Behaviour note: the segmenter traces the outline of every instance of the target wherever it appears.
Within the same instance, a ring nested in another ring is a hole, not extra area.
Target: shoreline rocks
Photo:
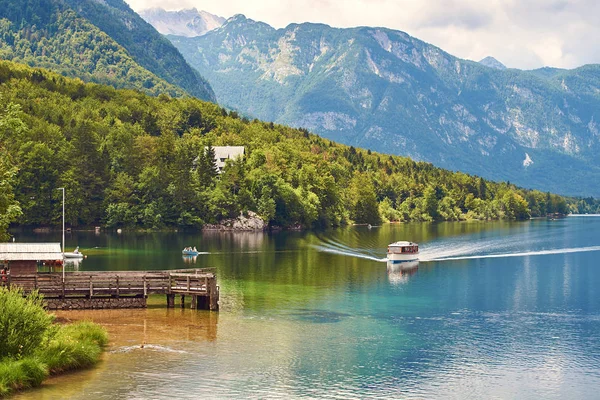
[[[236,231],[262,231],[266,230],[267,226],[266,222],[254,212],[248,211],[246,215],[242,214],[237,218],[224,220],[217,224],[207,224],[203,226],[202,230]]]

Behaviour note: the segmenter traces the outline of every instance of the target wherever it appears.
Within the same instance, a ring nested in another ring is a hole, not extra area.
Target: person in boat
[[[195,246],[193,248],[194,253],[195,252],[197,252],[197,250]]]
[[[77,246],[73,253],[75,254],[79,254],[79,246]]]

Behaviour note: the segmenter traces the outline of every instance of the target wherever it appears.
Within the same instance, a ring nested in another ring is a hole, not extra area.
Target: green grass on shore
[[[24,298],[20,290],[0,288],[0,323],[0,398],[17,391],[38,386],[50,375],[92,366],[97,363],[108,341],[108,336],[104,328],[90,322],[80,322],[75,324],[63,325],[54,324],[52,315],[46,313],[42,306],[42,298],[35,293]]]

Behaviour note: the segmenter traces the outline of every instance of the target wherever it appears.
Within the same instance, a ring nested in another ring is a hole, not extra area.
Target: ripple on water
[[[331,311],[327,310],[309,309],[299,309],[293,312],[286,314],[295,319],[307,322],[318,323],[334,323],[342,321],[345,318],[351,317],[352,315],[347,313]]]
[[[131,346],[122,346],[108,352],[112,354],[121,353],[128,353],[134,351],[153,351],[171,353],[188,354],[188,352],[184,350],[180,350],[174,349],[170,347],[143,343],[143,344]]]

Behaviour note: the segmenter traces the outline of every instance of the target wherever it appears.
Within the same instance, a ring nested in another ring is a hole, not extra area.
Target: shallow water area
[[[317,233],[286,232],[277,234],[222,233],[186,234],[114,234],[75,233],[66,239],[90,256],[74,268],[82,270],[166,269],[213,266],[217,269],[221,294],[220,313],[165,308],[165,298],[153,296],[149,309],[60,312],[59,318],[67,320],[90,319],[105,326],[112,338],[102,363],[94,369],[51,379],[43,388],[22,394],[17,398],[159,398],[419,398],[594,398],[600,383],[600,274],[597,261],[600,254],[600,218],[582,217],[554,221],[538,220],[524,222],[408,224],[345,228]],[[387,269],[385,258],[387,243],[408,239],[420,243],[422,261],[416,269]],[[191,260],[180,257],[182,247],[195,246],[204,253]],[[52,236],[36,235],[27,240],[45,241],[56,240]]]

